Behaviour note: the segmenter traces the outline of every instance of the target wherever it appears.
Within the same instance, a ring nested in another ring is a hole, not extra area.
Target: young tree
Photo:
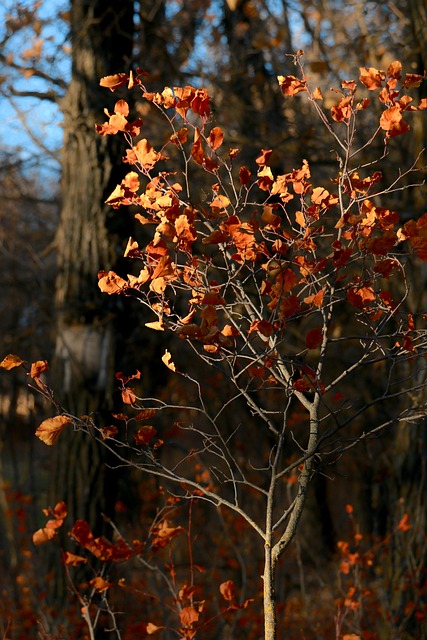
[[[174,402],[138,393],[135,386],[142,374],[116,373],[126,411],[115,415],[115,425],[103,426],[88,416],[73,416],[57,405],[60,415],[41,424],[36,433],[46,444],[54,444],[61,432],[72,424],[108,449],[120,465],[127,465],[158,478],[182,498],[199,499],[234,512],[256,532],[264,549],[263,585],[265,640],[277,638],[275,579],[279,561],[296,535],[312,479],[360,443],[376,439],[394,426],[419,424],[427,414],[424,391],[427,338],[424,314],[411,312],[408,260],[414,254],[423,262],[427,261],[426,236],[427,215],[401,223],[398,213],[381,205],[382,198],[405,188],[402,179],[416,172],[416,159],[388,184],[382,184],[381,166],[395,137],[409,133],[408,119],[427,109],[426,99],[414,105],[409,93],[423,81],[422,75],[403,74],[400,62],[391,63],[386,72],[375,68],[361,68],[359,82],[342,81],[336,103],[327,110],[321,90],[310,86],[299,51],[293,58],[299,76],[279,76],[279,85],[285,97],[306,96],[333,142],[337,166],[330,187],[313,182],[309,160],[279,176],[270,169],[271,149],[262,149],[255,160],[255,169],[238,165],[239,149],[222,151],[226,134],[210,120],[210,97],[205,90],[188,86],[151,93],[144,88],[144,74],[119,74],[103,78],[101,84],[113,91],[125,84],[142,90],[141,98],[163,114],[169,132],[162,148],[157,151],[143,135],[144,126],[140,118],[130,119],[128,102],[119,99],[107,122],[96,127],[100,136],[123,135],[129,146],[124,161],[132,168],[106,201],[114,208],[129,205],[140,208],[134,217],[145,227],[145,246],[130,237],[124,254],[138,269],[124,278],[112,271],[99,273],[99,287],[104,293],[132,296],[154,314],[147,329],[173,334],[192,349],[181,362],[177,342],[176,356],[165,350],[162,364],[196,390]],[[197,358],[229,382],[219,389],[221,401],[219,408],[209,401],[211,388],[207,379],[194,373]],[[203,197],[193,188],[195,170],[203,171],[211,180],[211,194]],[[383,155],[360,164],[359,157],[377,139],[383,139]],[[371,99],[360,93],[361,88],[380,102],[380,122],[368,118]],[[231,427],[223,418],[227,409],[238,407],[239,422]],[[354,146],[356,128],[363,125],[368,132],[363,146]],[[44,394],[51,397],[36,366],[30,373]],[[181,162],[181,171],[168,171],[168,161]],[[197,632],[197,610],[187,629]],[[246,422],[240,420],[243,405],[246,409]]]

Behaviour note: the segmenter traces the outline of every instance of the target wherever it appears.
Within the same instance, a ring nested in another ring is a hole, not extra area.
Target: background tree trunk
[[[124,173],[121,164],[122,151],[117,141],[96,134],[94,124],[103,120],[103,110],[109,99],[113,106],[118,97],[110,98],[99,86],[100,77],[128,69],[132,57],[134,30],[134,3],[118,0],[71,0],[72,81],[61,103],[64,119],[64,140],[62,158],[62,207],[57,235],[58,267],[55,296],[56,317],[55,386],[60,402],[73,414],[103,413],[112,408],[112,385],[114,378],[117,315],[121,312],[113,301],[102,295],[97,286],[97,274],[100,269],[109,269],[116,263],[126,236],[127,216],[112,211],[104,202]],[[66,500],[72,518],[86,518],[93,525],[114,499],[111,489],[107,490],[107,473],[102,462],[104,454],[92,439],[69,432],[64,434],[57,450],[55,481],[52,485],[52,500]]]

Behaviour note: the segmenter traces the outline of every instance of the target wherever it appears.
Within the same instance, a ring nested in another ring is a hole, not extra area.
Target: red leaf
[[[138,445],[149,445],[151,440],[156,436],[157,430],[153,426],[149,425],[145,425],[139,429],[135,435],[135,443]]]
[[[251,324],[248,332],[249,334],[256,331],[261,334],[267,338],[271,336],[274,330],[274,325],[269,322],[265,320],[254,320]]]
[[[239,171],[239,178],[241,185],[245,185],[249,183],[250,181],[251,173],[249,169],[245,166],[242,166]]]
[[[309,349],[316,349],[322,342],[323,338],[323,334],[321,328],[314,328],[307,333],[306,340],[306,347]]]

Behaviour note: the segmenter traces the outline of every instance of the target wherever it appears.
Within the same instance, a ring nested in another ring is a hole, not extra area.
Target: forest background
[[[360,66],[384,69],[398,58],[407,72],[422,74],[427,66],[427,8],[416,0],[393,2],[280,2],[275,0],[148,2],[90,1],[17,3],[2,0],[0,67],[2,118],[0,146],[1,155],[0,256],[2,287],[0,297],[2,345],[0,355],[17,352],[29,362],[48,359],[58,400],[72,413],[105,415],[118,404],[114,372],[140,369],[154,396],[183,392],[157,365],[163,347],[156,336],[140,330],[149,318],[130,301],[102,295],[96,285],[99,269],[119,268],[128,236],[134,234],[132,217],[114,212],[104,202],[124,175],[119,142],[99,138],[93,124],[104,121],[104,107],[112,109],[116,98],[99,87],[100,77],[139,66],[147,71],[150,90],[159,92],[166,86],[191,84],[208,88],[231,145],[241,148],[249,164],[265,146],[274,149],[273,165],[278,171],[299,166],[306,157],[326,181],[334,164],[327,139],[302,102],[285,102],[277,86],[277,76],[295,72],[288,54],[303,48],[308,71],[324,89],[356,76]],[[347,611],[338,542],[351,538],[354,526],[368,541],[363,554],[375,553],[376,571],[360,589],[388,592],[388,601],[364,609],[370,626],[363,637],[420,638],[425,631],[425,546],[418,546],[414,560],[409,542],[392,535],[407,512],[414,541],[424,527],[426,438],[422,425],[395,428],[376,441],[366,441],[347,459],[317,477],[294,549],[282,570],[280,586],[286,593],[289,638],[336,638],[338,611]],[[33,550],[30,536],[43,522],[42,508],[65,500],[71,522],[85,518],[97,532],[103,531],[103,512],[129,530],[143,527],[156,508],[157,488],[129,471],[104,466],[105,452],[92,440],[63,435],[58,446],[49,451],[33,437],[34,428],[46,415],[46,405],[27,389],[27,378],[0,375],[0,406],[1,428],[0,479],[2,596],[3,637],[73,637],[72,625],[78,625],[78,604],[62,579],[59,550]],[[411,143],[396,143],[385,168],[391,176],[408,167],[408,160],[427,144],[426,127],[414,120]],[[422,192],[410,189],[388,197],[386,204],[415,219],[425,211]],[[425,310],[425,273],[418,269],[415,306]],[[209,519],[210,547],[217,549],[223,525]],[[348,631],[360,632],[361,608],[354,604]],[[154,120],[148,135],[154,146],[159,133]],[[200,564],[208,563],[209,552],[200,551]],[[229,533],[229,546],[242,544]],[[257,638],[256,613],[251,620],[246,610]],[[246,554],[255,553],[245,538]],[[217,550],[216,569],[224,562]]]

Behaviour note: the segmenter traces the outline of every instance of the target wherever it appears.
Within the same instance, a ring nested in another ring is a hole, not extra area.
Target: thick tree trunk
[[[58,400],[71,412],[78,415],[104,411],[111,407],[111,385],[114,378],[114,349],[115,333],[113,326],[118,309],[110,306],[113,302],[100,294],[97,285],[97,272],[101,269],[110,269],[117,260],[114,236],[118,233],[123,243],[126,235],[124,229],[113,228],[119,219],[123,228],[124,214],[111,216],[110,209],[103,202],[120,179],[123,171],[120,166],[122,153],[117,140],[95,134],[94,124],[104,119],[103,109],[110,102],[110,108],[117,98],[111,97],[99,87],[100,77],[127,69],[132,55],[134,2],[118,0],[71,0],[72,78],[62,104],[64,119],[64,141],[62,157],[62,204],[59,229],[57,234],[58,264],[55,298],[57,324],[55,378],[54,385]],[[79,434],[65,432],[59,442],[52,500],[64,499],[67,503],[72,517],[93,520],[107,507],[106,475],[102,461],[103,455],[94,441]]]

